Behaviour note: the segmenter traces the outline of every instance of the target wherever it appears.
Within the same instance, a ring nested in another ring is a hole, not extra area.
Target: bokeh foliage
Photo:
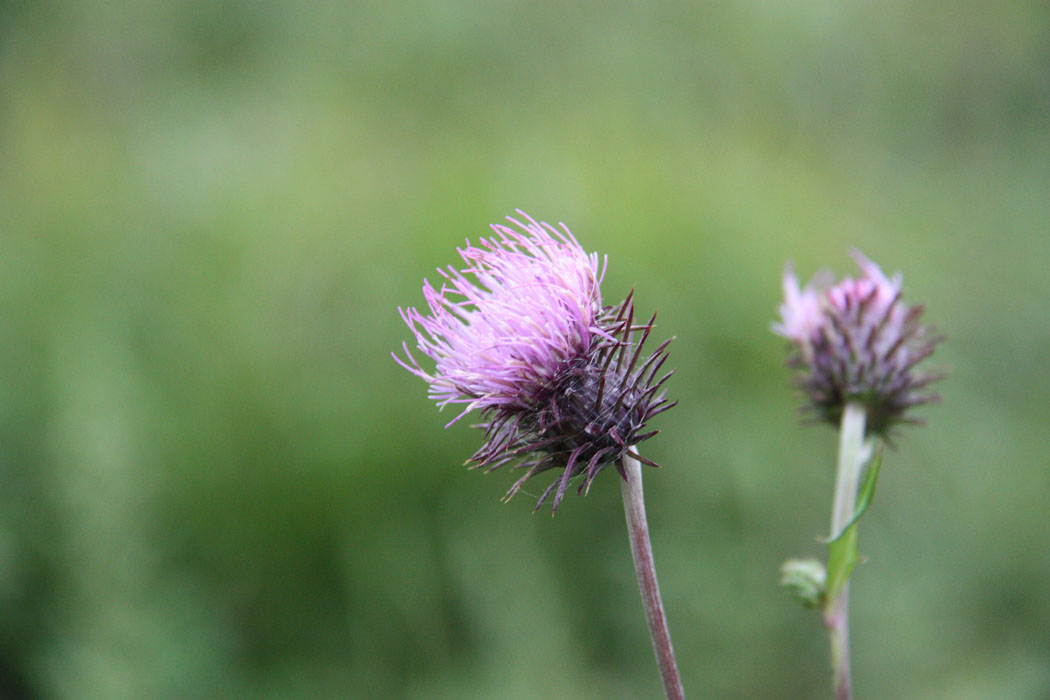
[[[657,338],[673,335],[671,393],[680,400],[646,450],[666,468],[646,473],[654,547],[684,680],[691,698],[826,698],[826,643],[815,619],[775,586],[782,559],[819,553],[830,504],[834,434],[822,426],[799,427],[782,342],[770,333],[784,260],[793,258],[803,278],[823,265],[850,272],[850,245],[905,276],[906,292],[949,337],[933,361],[952,372],[925,429],[902,430],[859,536],[867,562],[853,576],[855,678],[860,698],[1045,698],[1050,687],[1050,536],[1047,432],[1050,416],[1050,12],[1044,2],[706,3],[216,2],[54,0],[0,3],[0,698],[639,698],[659,695],[613,477],[600,479],[586,500],[570,496],[555,518],[530,514],[529,495],[498,503],[511,475],[468,473],[461,465],[479,438],[425,401],[423,385],[388,358],[407,336],[395,307],[421,303],[420,280],[514,207],[569,224],[587,249],[609,253],[608,300],[636,286],[639,311],[659,309]]]

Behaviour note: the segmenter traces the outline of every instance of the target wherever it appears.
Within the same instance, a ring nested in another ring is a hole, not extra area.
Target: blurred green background
[[[6,700],[188,698],[658,698],[660,690],[627,546],[616,479],[601,477],[587,498],[569,496],[555,516],[532,514],[528,493],[501,504],[511,473],[480,475],[461,466],[480,438],[463,423],[447,430],[420,381],[397,367],[388,354],[410,337],[395,307],[422,304],[421,278],[456,260],[454,248],[516,208],[569,225],[586,248],[608,253],[607,300],[636,287],[640,313],[659,310],[658,338],[673,335],[671,393],[681,405],[658,420],[646,485],[656,558],[687,693],[694,698],[827,698],[826,641],[817,619],[777,587],[779,563],[788,556],[820,555],[830,507],[835,431],[799,424],[782,341],[771,333],[785,259],[805,278],[822,266],[852,273],[851,245],[905,277],[905,292],[949,338],[930,364],[951,371],[925,428],[901,430],[860,535],[866,562],[853,582],[854,666],[858,698],[1050,698],[1050,81],[1050,7],[1038,2],[666,2],[650,5],[536,2],[83,2],[0,3],[0,696]]]

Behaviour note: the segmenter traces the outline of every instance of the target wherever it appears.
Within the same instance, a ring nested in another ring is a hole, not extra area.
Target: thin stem
[[[851,402],[846,405],[842,416],[836,480],[831,523],[831,536],[836,538],[853,518],[861,470],[865,456],[864,439],[866,414],[863,405]],[[852,700],[851,668],[850,664],[848,611],[849,605],[849,582],[842,586],[837,598],[827,602],[824,611],[824,622],[829,634],[835,700]]]
[[[864,454],[864,437],[866,414],[864,407],[860,404],[850,402],[845,406],[841,422],[837,472],[831,524],[831,538],[837,537],[853,517]]]
[[[626,478],[621,483],[629,540],[652,642],[667,700],[684,700],[684,693],[675,658],[657,581],[644,505],[641,464],[628,454],[622,460]]]
[[[835,601],[829,605],[824,614],[824,623],[828,630],[831,654],[832,678],[835,700],[852,700],[851,666],[850,662],[848,612],[848,582],[842,588],[839,595]]]

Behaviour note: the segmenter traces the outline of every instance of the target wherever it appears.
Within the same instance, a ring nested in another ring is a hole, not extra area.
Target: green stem
[[[846,405],[841,422],[837,471],[831,523],[831,538],[837,537],[853,518],[861,472],[865,455],[864,438],[866,414],[863,405],[851,402]],[[834,600],[827,601],[824,610],[824,622],[829,634],[835,700],[852,700],[851,669],[850,665],[848,612],[849,606],[849,585],[847,581]]]
[[[684,700],[684,694],[674,654],[658,586],[650,541],[643,497],[641,464],[626,454],[622,460],[626,478],[621,483],[629,540],[649,629],[667,700]]]

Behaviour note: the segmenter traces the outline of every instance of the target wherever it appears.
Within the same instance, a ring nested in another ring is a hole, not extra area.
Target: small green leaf
[[[826,571],[824,565],[813,557],[803,559],[790,559],[784,562],[781,568],[782,575],[780,585],[786,587],[805,607],[816,608],[823,603],[825,591]]]
[[[867,509],[873,499],[882,459],[882,448],[881,443],[876,449],[870,463],[863,483],[860,488],[855,507],[855,512],[849,523],[828,543],[829,553],[827,568],[827,585],[826,600],[829,604],[836,599],[859,560],[857,522]]]
[[[837,599],[838,595],[859,559],[859,553],[857,545],[857,533],[855,523],[844,531],[842,535],[829,543],[828,574],[827,591],[825,600],[829,603]]]
[[[854,515],[840,533],[829,544],[842,537],[847,529],[855,524],[865,512],[874,497],[878,475],[882,460],[882,446],[880,443],[870,461],[869,467],[857,498]]]

